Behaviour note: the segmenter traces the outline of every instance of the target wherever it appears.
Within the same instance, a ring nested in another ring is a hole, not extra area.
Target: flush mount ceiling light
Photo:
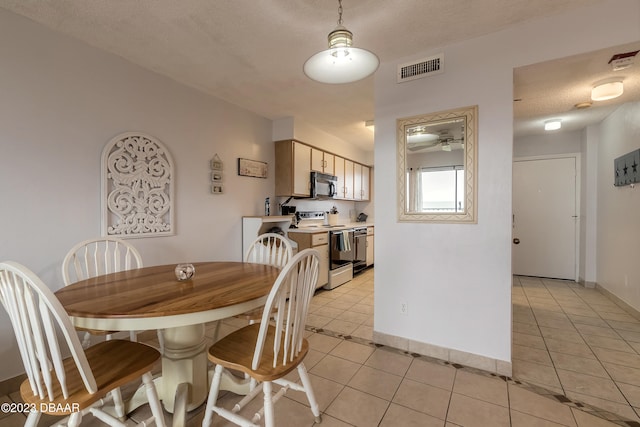
[[[557,130],[561,128],[562,123],[560,119],[551,119],[553,120],[549,120],[545,121],[544,126],[545,131],[548,131]]]
[[[353,34],[342,25],[342,0],[339,0],[338,17],[337,27],[328,35],[329,48],[314,55],[305,62],[303,69],[305,74],[310,78],[321,83],[340,84],[354,82],[369,76],[378,69],[379,61],[376,55],[366,50],[352,47]]]
[[[621,96],[623,93],[623,85],[622,81],[616,81],[612,82],[603,83],[593,87],[591,94],[591,99],[594,101],[602,101],[612,99]]]

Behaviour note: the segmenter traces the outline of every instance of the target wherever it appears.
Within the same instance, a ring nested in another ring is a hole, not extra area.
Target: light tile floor
[[[592,405],[606,403],[608,411],[618,410],[637,419],[632,405],[622,403],[620,396],[633,401],[635,385],[629,382],[630,377],[640,378],[640,363],[630,366],[640,342],[640,324],[597,291],[585,289],[571,283],[519,277],[514,278],[513,299],[514,325],[514,370],[517,380],[502,377],[371,343],[373,304],[373,270],[367,270],[350,282],[332,291],[319,291],[313,299],[307,335],[311,349],[305,362],[323,414],[322,426],[410,426],[439,427],[548,426],[594,427],[638,425],[607,412],[598,412]],[[284,427],[313,426],[313,418],[303,394],[291,390],[276,406],[276,425]],[[23,426],[24,416],[0,414],[0,427]],[[147,406],[132,412],[127,424],[143,419],[150,412]],[[229,319],[222,324],[221,332],[225,334],[244,324],[236,319]],[[189,414],[188,426],[200,425],[203,412],[201,408]],[[219,399],[231,407],[240,397],[228,392]],[[229,426],[222,418],[214,417],[214,426]],[[0,402],[20,399],[15,393],[1,398]],[[44,418],[40,424],[44,426],[53,423],[53,418]],[[207,337],[213,337],[214,325],[207,327]],[[245,411],[250,411],[261,401],[257,398]],[[100,425],[88,416],[86,426]],[[629,348],[610,340],[626,341]],[[154,333],[147,336],[152,345]],[[637,323],[638,331],[629,328]],[[615,338],[609,329],[618,334]],[[586,348],[592,349],[590,357]]]

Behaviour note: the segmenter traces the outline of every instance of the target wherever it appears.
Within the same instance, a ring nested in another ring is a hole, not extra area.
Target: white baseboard
[[[450,349],[401,337],[386,334],[373,330],[373,341],[378,344],[381,344],[418,354],[435,358],[449,362],[487,371],[498,375],[512,377],[512,363],[508,361],[500,360],[452,349]]]

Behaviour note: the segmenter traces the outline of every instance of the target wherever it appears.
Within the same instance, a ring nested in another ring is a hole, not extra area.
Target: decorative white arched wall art
[[[124,238],[165,236],[174,234],[174,170],[172,157],[164,145],[154,137],[140,132],[127,132],[114,137],[105,147],[102,154],[102,229],[103,235],[120,237]]]

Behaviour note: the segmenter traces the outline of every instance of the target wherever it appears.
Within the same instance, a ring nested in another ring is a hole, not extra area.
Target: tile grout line
[[[456,370],[456,374],[460,370],[483,376],[489,378],[500,378],[508,384],[514,384],[527,390],[549,399],[555,402],[558,402],[571,408],[575,408],[584,412],[613,423],[623,426],[634,426],[633,421],[627,419],[617,414],[609,412],[588,404],[577,401],[535,385],[509,377],[499,375],[478,369],[430,357],[384,345],[378,344],[366,339],[342,334],[321,328],[307,326],[306,330],[312,332],[354,342],[376,348],[383,348],[398,354],[410,356],[414,358],[438,364],[442,366],[453,366]]]

